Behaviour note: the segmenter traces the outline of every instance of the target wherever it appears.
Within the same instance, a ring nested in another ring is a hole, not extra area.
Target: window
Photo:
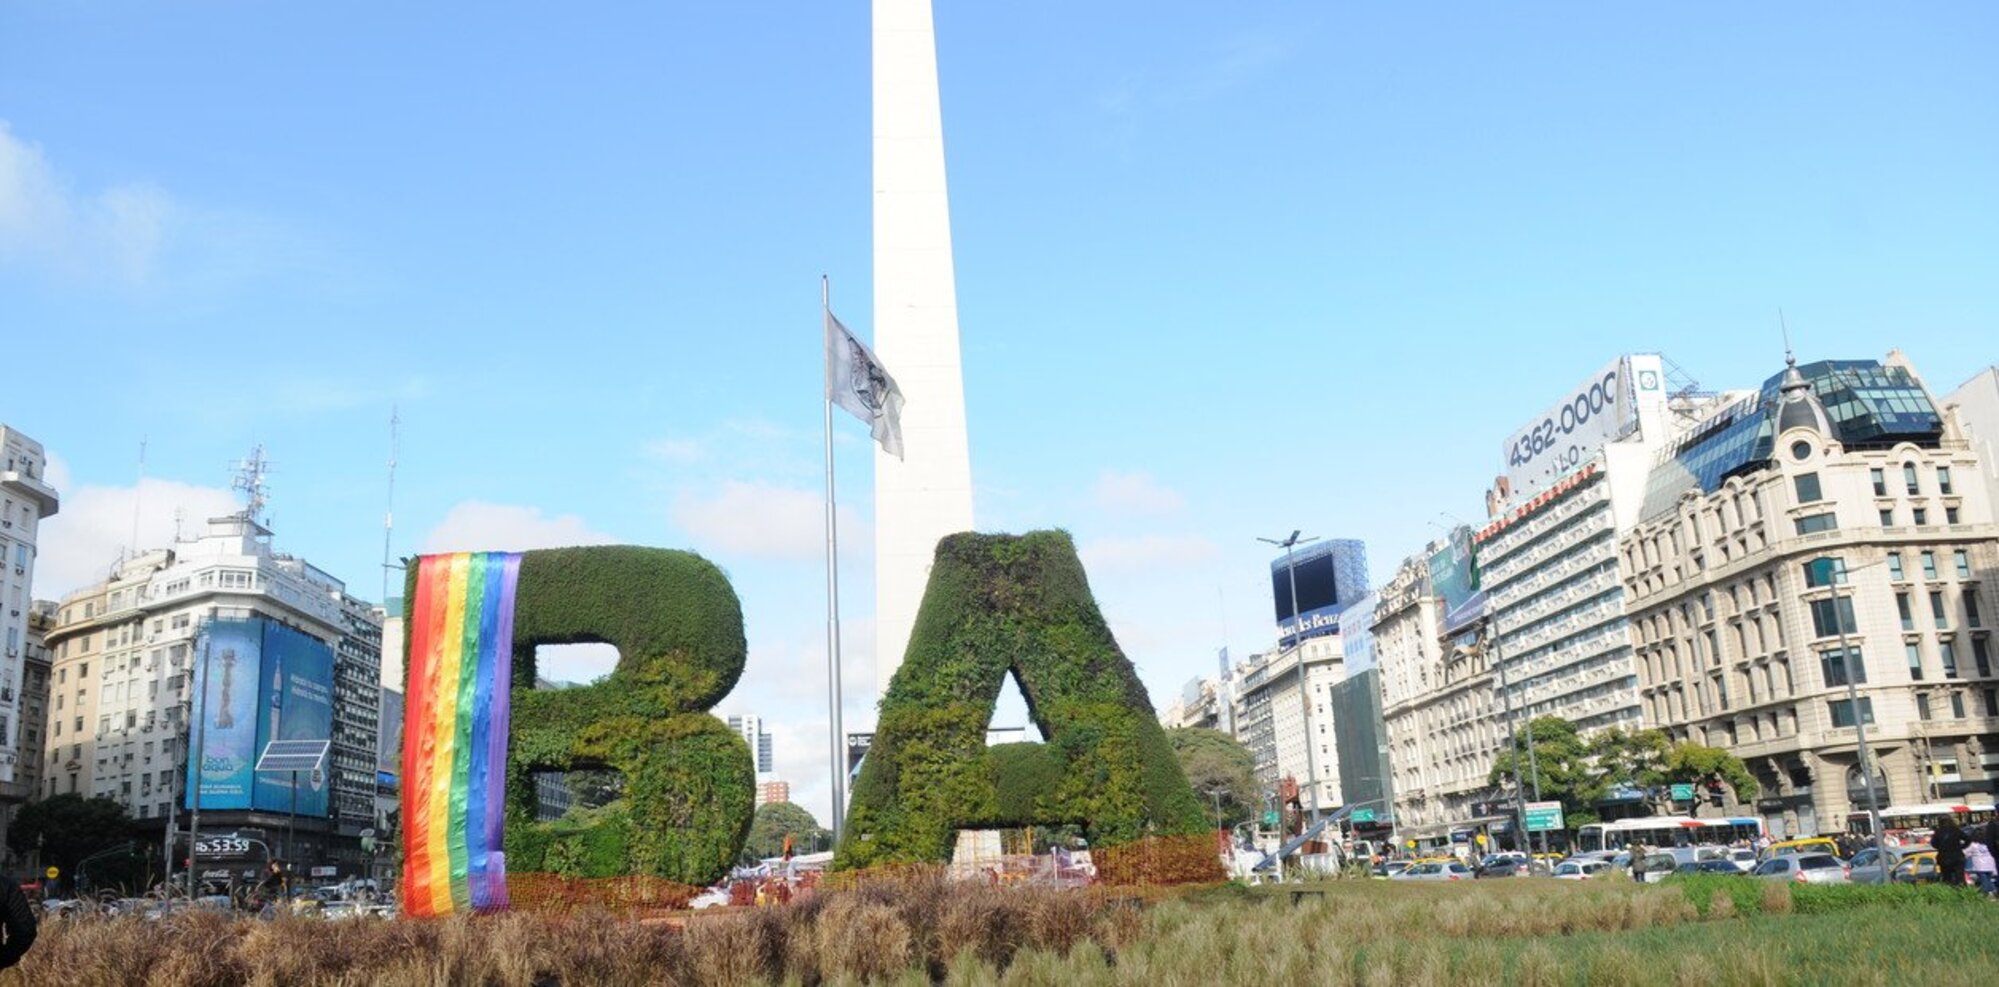
[[[1912,510],[1912,524],[1919,527],[1927,525],[1927,510],[1923,507],[1914,507]]]
[[[1968,627],[1977,628],[1982,627],[1982,617],[1978,592],[1976,588],[1966,588],[1963,592],[1963,597]]]
[[[1959,524],[1959,509],[1955,506],[1946,506],[1945,511],[1945,524],[1953,526]]]
[[[1934,626],[1938,629],[1947,629],[1948,623],[1942,591],[1933,591],[1929,594],[1930,606],[1934,621]]]
[[[1810,605],[1817,637],[1829,637],[1844,633],[1855,633],[1857,629],[1851,598],[1842,596],[1835,599],[1812,600]]]
[[[1893,514],[1893,510],[1888,508],[1884,508],[1879,511],[1880,526],[1885,528],[1894,526]]]
[[[1821,557],[1806,563],[1803,567],[1807,585],[1811,587],[1822,587],[1847,582],[1845,577],[1846,569],[1843,559],[1834,557]]]
[[[1885,470],[1877,467],[1870,470],[1870,476],[1875,496],[1887,496]]]
[[[1924,579],[1937,579],[1937,570],[1934,551],[1925,550],[1920,554]]]
[[[1917,468],[1914,463],[1905,463],[1903,469],[1906,492],[1910,495],[1915,495],[1920,493],[1918,481]]]
[[[1966,719],[1966,710],[1962,691],[1953,691],[1950,695],[1953,719]]]
[[[1853,710],[1853,703],[1849,700],[1840,700],[1827,703],[1833,727],[1851,727],[1856,725]],[[1861,721],[1871,725],[1875,722],[1871,706],[1871,698],[1863,697],[1858,700]]]
[[[1904,573],[1902,555],[1898,552],[1892,552],[1886,557],[1892,581],[1902,581],[1906,578]]]
[[[1858,648],[1846,648],[1843,652],[1838,649],[1821,652],[1822,673],[1826,686],[1836,686],[1867,682],[1863,656]]]
[[[1802,535],[1819,532],[1837,530],[1837,524],[1835,516],[1831,513],[1824,513],[1800,518],[1795,521],[1796,534]]]
[[[1901,626],[1904,631],[1913,631],[1914,625],[1909,597],[1908,593],[1896,593],[1896,599]]]
[[[1916,697],[1917,712],[1920,720],[1927,721],[1932,719],[1930,696],[1926,693],[1919,693]]]
[[[1987,688],[1982,691],[1986,716],[1999,716],[1999,689]]]
[[[1945,678],[1960,678],[1954,642],[1947,637],[1938,642],[1938,647],[1942,669]]]
[[[1953,495],[1953,490],[1950,467],[1945,465],[1936,467],[1937,480],[1939,493],[1943,495]]]
[[[1985,636],[1974,636],[1972,640],[1972,647],[1975,667],[1979,676],[1987,677],[1992,674],[1987,642]]]
[[[1925,677],[1921,659],[1920,646],[1917,642],[1905,642],[1905,652],[1911,681],[1922,681]]]
[[[1804,504],[1817,502],[1823,499],[1820,481],[1817,473],[1803,473],[1794,477],[1794,486],[1799,504]],[[1805,450],[1809,453],[1808,445]]]
[[[1812,447],[1810,443],[1805,441],[1800,440],[1793,443],[1791,450],[1794,460],[1803,461],[1809,458],[1812,452]]]
[[[1953,559],[1957,576],[1961,579],[1970,579],[1972,575],[1968,557],[1968,551],[1964,549],[1958,549],[1953,552]]]

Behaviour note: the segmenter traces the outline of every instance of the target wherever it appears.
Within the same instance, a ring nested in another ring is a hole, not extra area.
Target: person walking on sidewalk
[[[1968,841],[1965,850],[1965,867],[1969,876],[1983,894],[1989,896],[1995,893],[1995,881],[1999,881],[1999,868],[1992,850],[1983,840],[1983,829],[1973,831],[1976,835]]]
[[[1950,887],[1961,887],[1965,884],[1966,838],[1956,821],[1947,817],[1938,824],[1930,844],[1937,854],[1937,864],[1940,883]]]

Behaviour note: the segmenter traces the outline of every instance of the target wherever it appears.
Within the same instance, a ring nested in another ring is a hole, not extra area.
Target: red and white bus
[[[1954,819],[1960,827],[1982,825],[1994,817],[1996,807],[1989,799],[1975,802],[1954,803],[1944,802],[1887,806],[1880,809],[1885,845],[1894,846],[1909,843],[1927,843],[1938,824],[1947,818]],[[1847,822],[1849,831],[1862,836],[1870,836],[1872,831],[1869,813],[1863,810],[1850,813]]]

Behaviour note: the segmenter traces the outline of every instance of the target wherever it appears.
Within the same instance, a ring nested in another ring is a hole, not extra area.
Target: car
[[[1807,852],[1787,854],[1772,857],[1761,862],[1751,875],[1766,880],[1787,881],[1817,884],[1839,884],[1848,882],[1845,863],[1832,854]]]
[[[1867,847],[1858,851],[1848,862],[1849,882],[1859,884],[1881,884],[1890,882],[1889,875],[1897,864],[1904,859],[1915,854],[1929,851],[1928,846],[1913,846],[1906,848],[1886,848]]]
[[[1739,873],[1748,874],[1754,869],[1758,861],[1756,852],[1749,848],[1739,847],[1728,850],[1728,859],[1737,869]]]
[[[1398,860],[1385,860],[1375,865],[1371,875],[1374,879],[1383,880],[1389,879],[1412,866],[1410,861],[1396,859]]]
[[[1401,881],[1452,881],[1472,879],[1474,875],[1471,868],[1460,862],[1453,860],[1447,862],[1435,861],[1417,863],[1390,879]]]
[[[1606,861],[1593,859],[1570,859],[1558,863],[1553,870],[1553,878],[1565,880],[1583,880],[1604,875],[1611,872],[1610,864]]]
[[[1905,855],[1892,866],[1889,872],[1888,882],[1902,884],[1927,884],[1940,882],[1940,875],[1937,865],[1935,851],[1922,847]]]
[[[1708,859],[1681,863],[1672,874],[1679,876],[1714,873],[1732,876],[1741,876],[1745,873],[1739,869],[1734,861],[1725,859]]]
[[[1836,857],[1838,853],[1838,846],[1831,838],[1819,836],[1773,842],[1760,853],[1760,859],[1767,860],[1781,856],[1808,853],[1822,853]]]
[[[1526,861],[1507,856],[1489,860],[1475,871],[1474,877],[1480,879],[1525,876],[1529,873],[1529,865]]]

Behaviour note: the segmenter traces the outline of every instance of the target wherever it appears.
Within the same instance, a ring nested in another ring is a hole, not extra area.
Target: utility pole
[[[1863,777],[1868,805],[1871,836],[1879,846],[1883,837],[1873,762],[1867,737],[1866,720],[1857,695],[1853,665],[1854,654],[1848,643],[1845,612],[1839,607],[1842,600],[1840,589],[1845,584],[1848,571],[1843,567],[1830,578],[1831,596],[1841,652],[1841,664],[1849,708],[1856,731],[1858,763]],[[1852,597],[1844,597],[1850,603]]]
[[[1492,618],[1488,616],[1483,621],[1481,627],[1481,649],[1487,649],[1498,677],[1498,689],[1502,702],[1502,715],[1506,722],[1509,741],[1515,755],[1514,766],[1514,794],[1517,842],[1520,846],[1527,847],[1524,799],[1525,788],[1518,776],[1521,753],[1519,741],[1511,711],[1510,696],[1506,681],[1504,665],[1499,659],[1497,637]]]
[[[1294,627],[1292,647],[1297,670],[1304,744],[1307,763],[1307,783],[1310,793],[1309,821],[1315,824],[1319,816],[1318,783],[1310,716],[1311,702],[1303,652],[1302,620],[1299,612],[1293,553],[1295,546],[1318,540],[1317,536],[1301,537],[1301,531],[1295,529],[1285,539],[1258,538],[1258,540],[1284,548]]]

